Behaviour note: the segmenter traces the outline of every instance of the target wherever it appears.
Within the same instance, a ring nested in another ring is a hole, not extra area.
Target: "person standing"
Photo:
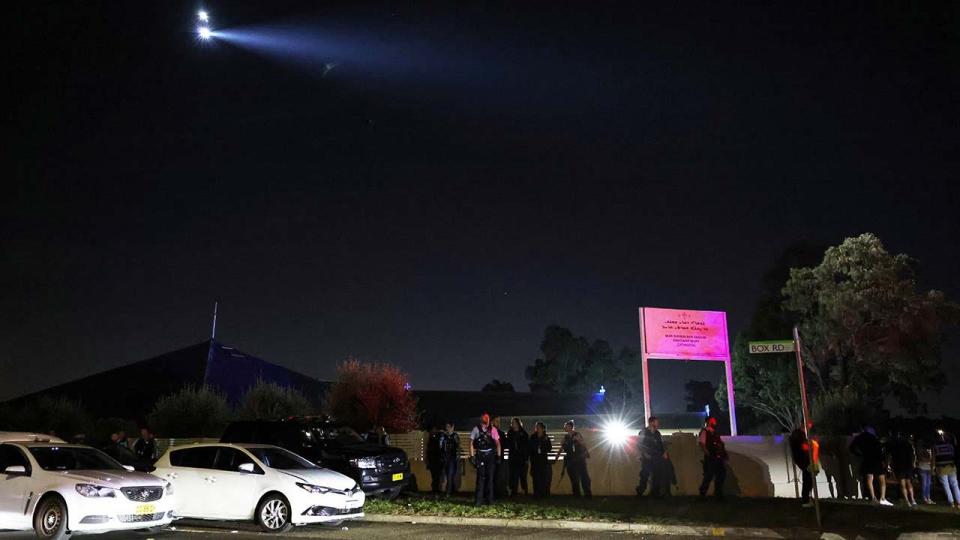
[[[152,465],[157,457],[157,449],[154,435],[149,428],[143,426],[140,430],[140,437],[134,442],[133,451],[138,461],[139,462]]]
[[[492,504],[494,500],[494,484],[497,465],[497,459],[501,452],[501,444],[498,430],[491,425],[489,413],[483,413],[480,424],[474,427],[471,433],[470,457],[477,471],[476,484],[476,505]]]
[[[714,485],[714,496],[719,501],[723,500],[723,490],[726,474],[726,464],[728,457],[724,444],[719,434],[716,430],[717,422],[716,418],[709,417],[699,435],[699,445],[703,453],[703,480],[699,489],[700,498],[705,498],[711,481]]]
[[[506,443],[505,430],[501,428],[501,417],[497,416],[492,418],[491,424],[498,435],[501,442],[496,461],[496,466],[494,478],[494,492],[495,498],[500,499],[505,498],[508,494],[508,486],[510,473],[508,466],[504,463],[505,459]]]
[[[801,497],[801,503],[803,507],[811,507],[810,496],[813,485],[813,478],[810,468],[811,464],[810,455],[811,448],[808,440],[803,430],[797,428],[791,434],[789,439],[792,457],[795,465],[800,469],[802,478]]]
[[[115,441],[118,448],[128,451],[130,450],[129,443],[125,431],[121,430],[117,432],[117,440]]]
[[[552,442],[546,431],[545,424],[539,421],[535,423],[534,432],[528,440],[534,496],[539,498],[550,496],[550,488],[552,481],[552,469],[549,458],[552,450]]]
[[[960,510],[960,489],[958,487],[955,445],[946,437],[942,431],[938,431],[938,437],[933,449],[933,453],[936,469],[935,471],[943,487],[949,505],[954,507]]]
[[[453,494],[458,490],[459,477],[460,445],[460,439],[459,435],[455,430],[454,422],[448,421],[445,426],[445,431],[440,434],[440,454],[446,483],[445,488],[445,492],[448,497]]]
[[[913,443],[907,436],[898,431],[890,444],[890,450],[891,466],[895,476],[899,483],[901,497],[909,508],[917,505],[915,498],[912,481],[913,473],[917,465],[916,454]]]
[[[918,462],[917,466],[919,474],[921,487],[921,498],[924,504],[935,504],[931,497],[932,477],[934,465],[932,446],[926,438],[918,442],[917,449]]]
[[[849,448],[851,454],[861,459],[860,472],[865,478],[866,487],[871,501],[876,502],[884,506],[893,506],[890,502],[886,500],[886,466],[884,462],[884,454],[883,447],[873,428],[865,425],[862,430],[853,440]],[[880,489],[880,498],[876,497],[874,486],[874,477],[878,478]]]
[[[441,439],[441,431],[434,425],[429,434],[426,450],[426,463],[431,476],[431,492],[437,494],[442,492],[442,484],[444,476],[444,467],[442,458]]]
[[[564,424],[565,436],[555,458],[559,459],[561,450],[565,455],[564,466],[570,480],[573,496],[578,497],[583,496],[588,499],[592,497],[591,482],[587,466],[587,460],[590,456],[581,434],[575,430],[574,420],[570,419]]]
[[[652,482],[650,488],[650,495],[656,499],[662,496],[661,489],[669,487],[665,477],[666,468],[669,457],[664,445],[659,428],[659,419],[655,416],[651,416],[648,421],[648,425],[639,433],[638,444],[639,454],[641,461],[641,467],[638,484],[636,490],[638,496],[642,496],[646,492],[648,483],[652,476]]]
[[[515,417],[511,420],[510,430],[505,435],[508,454],[509,480],[509,496],[516,496],[520,487],[525,495],[529,494],[527,479],[529,444],[529,435],[525,430],[519,418]]]

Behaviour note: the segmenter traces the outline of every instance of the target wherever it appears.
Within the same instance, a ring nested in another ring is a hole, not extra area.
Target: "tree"
[[[584,336],[575,336],[568,328],[551,325],[546,328],[541,345],[542,357],[526,367],[525,374],[532,392],[592,394],[602,386],[606,389],[606,401],[621,404],[629,400],[642,396],[642,377],[640,357],[637,351],[625,347],[616,355],[607,341],[597,339],[591,342]]]
[[[703,412],[708,405],[712,414],[721,409],[716,399],[717,386],[708,381],[703,381],[689,380],[685,385],[686,394],[685,399],[687,403],[686,408],[687,412]]]
[[[241,399],[238,411],[238,417],[243,420],[268,419],[275,419],[290,416],[300,416],[309,415],[312,411],[312,407],[304,395],[295,389],[278,385],[276,383],[258,380],[256,384],[247,391]]]
[[[481,392],[515,392],[514,386],[510,382],[502,381],[495,379],[483,386]]]
[[[793,354],[777,354],[749,355],[748,342],[752,340],[790,339],[793,326],[798,320],[797,314],[784,310],[781,291],[790,274],[791,268],[815,264],[822,258],[825,247],[798,242],[786,248],[777,258],[774,264],[762,279],[762,291],[748,327],[734,337],[731,352],[731,360],[740,428],[742,432],[790,431],[802,425],[795,358]],[[727,410],[727,392],[725,381],[721,381],[716,392],[716,398],[722,410]],[[776,422],[773,426],[765,425],[766,418]]]
[[[149,417],[151,427],[160,437],[181,438],[219,437],[226,426],[232,419],[232,412],[224,395],[206,386],[196,387],[187,385],[177,392],[159,398]]]
[[[940,368],[944,330],[958,320],[958,307],[937,290],[918,291],[915,274],[915,261],[904,254],[891,255],[877,237],[869,233],[845,240],[841,245],[828,248],[818,266],[792,269],[783,290],[784,306],[798,317],[806,364],[814,376],[815,390],[851,392],[864,398],[877,409],[881,408],[884,397],[891,396],[911,413],[923,408],[919,398],[921,392],[942,387],[945,378]]]
[[[388,432],[402,433],[415,429],[417,425],[416,399],[407,387],[408,376],[396,367],[385,363],[367,363],[351,358],[339,365],[337,379],[327,395],[326,407],[334,418],[362,431],[368,430],[375,426],[383,426]]]

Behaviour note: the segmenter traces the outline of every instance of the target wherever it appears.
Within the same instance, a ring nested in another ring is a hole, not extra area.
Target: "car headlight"
[[[109,497],[111,498],[116,497],[115,490],[111,488],[90,484],[76,484],[75,489],[81,495],[85,497]]]
[[[330,490],[327,488],[320,486],[298,482],[296,485],[302,489],[310,493],[315,494],[324,494],[329,492]]]
[[[174,490],[173,485],[169,482],[167,482],[165,486],[165,494],[169,496],[174,494]]]
[[[371,469],[376,467],[376,459],[371,457],[365,457],[363,458],[351,459],[350,462],[353,466],[363,469]]]

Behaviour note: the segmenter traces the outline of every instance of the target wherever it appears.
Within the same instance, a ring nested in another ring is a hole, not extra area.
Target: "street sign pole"
[[[814,446],[810,434],[809,410],[808,405],[801,349],[801,344],[798,327],[794,326],[793,330],[794,346],[796,356],[799,382],[801,395],[801,400],[804,432],[807,442],[810,455],[810,467],[814,466]],[[818,527],[822,526],[817,483],[817,478],[811,471],[814,505]]]

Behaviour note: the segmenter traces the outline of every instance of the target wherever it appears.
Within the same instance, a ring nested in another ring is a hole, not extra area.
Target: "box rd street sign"
[[[795,352],[794,340],[771,340],[769,341],[753,341],[749,342],[749,351],[751,354],[774,353]]]

